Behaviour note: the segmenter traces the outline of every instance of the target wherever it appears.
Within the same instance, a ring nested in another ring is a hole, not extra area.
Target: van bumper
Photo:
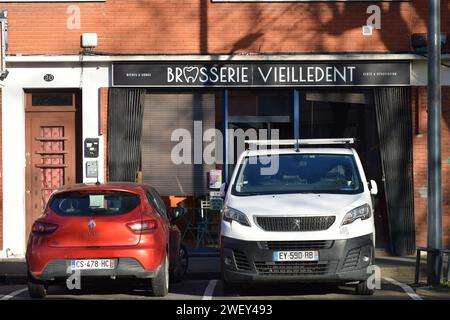
[[[248,241],[238,240],[222,236],[221,243],[221,260],[222,276],[224,280],[230,283],[275,282],[334,282],[341,283],[366,280],[372,273],[368,267],[372,265],[374,258],[374,250],[373,235],[369,235],[343,240],[321,241]],[[273,255],[275,251],[302,251],[305,250],[319,251],[319,261],[311,262],[274,262]]]

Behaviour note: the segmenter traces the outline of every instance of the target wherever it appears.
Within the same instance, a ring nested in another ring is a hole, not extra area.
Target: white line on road
[[[27,288],[22,288],[24,289],[21,289],[14,291],[9,294],[5,295],[4,296],[0,298],[0,300],[8,300],[13,298],[18,295],[27,290]]]
[[[406,294],[414,300],[423,300],[419,295],[415,293],[413,289],[409,286],[403,283],[397,281],[391,278],[383,278],[386,280],[391,283],[400,287],[406,292]]]
[[[209,284],[208,285],[205,290],[202,300],[212,300],[214,290],[218,282],[217,280],[210,280]]]

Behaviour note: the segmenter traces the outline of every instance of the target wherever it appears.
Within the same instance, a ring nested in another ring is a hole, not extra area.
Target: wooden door
[[[76,141],[75,126],[76,94],[65,92],[33,92],[27,93],[26,118],[26,236],[28,237],[32,224],[41,214],[52,192],[66,184],[72,184],[76,182],[76,159],[75,155]]]

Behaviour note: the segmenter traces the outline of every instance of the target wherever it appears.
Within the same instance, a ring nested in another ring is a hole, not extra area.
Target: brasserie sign
[[[250,63],[221,63],[217,62],[205,63],[175,63],[113,63],[113,86],[173,87],[272,87],[295,86],[402,86],[410,84],[410,62],[377,63],[352,62],[338,63],[262,63],[258,62]]]

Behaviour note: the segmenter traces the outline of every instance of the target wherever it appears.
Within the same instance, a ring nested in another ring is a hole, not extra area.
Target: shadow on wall
[[[369,16],[366,11],[371,2],[366,4],[345,2],[309,3],[281,3],[277,4],[257,3],[244,3],[226,4],[232,8],[213,3],[208,0],[201,0],[200,11],[200,53],[216,53],[218,48],[230,53],[290,52],[282,49],[291,47],[299,49],[303,48],[318,52],[338,52],[355,51],[355,35],[362,35],[362,26],[366,24]],[[392,3],[376,2],[381,10],[381,31],[374,30],[374,35],[367,41],[360,41],[356,46],[357,51],[369,50],[373,51],[388,52],[410,51],[410,35],[415,32],[426,32],[427,11],[425,6],[417,1],[412,2],[396,2]],[[232,15],[232,10],[241,10],[239,18],[248,22],[236,28],[235,23],[237,17]],[[216,39],[212,39],[212,31],[216,36],[219,26],[223,31],[223,44],[218,45]],[[227,43],[226,39],[233,38],[229,34],[234,31],[244,35],[232,43]],[[443,9],[443,29],[449,29],[450,23],[445,18],[448,14],[447,10]],[[450,1],[446,1],[441,7],[446,8],[450,6]],[[380,45],[374,47],[374,41],[381,41]],[[304,21],[313,21],[313,24],[308,24]],[[296,52],[307,52],[298,49]],[[422,31],[420,26],[426,26]],[[209,42],[215,42],[211,46]],[[223,10],[222,14],[217,13]]]

